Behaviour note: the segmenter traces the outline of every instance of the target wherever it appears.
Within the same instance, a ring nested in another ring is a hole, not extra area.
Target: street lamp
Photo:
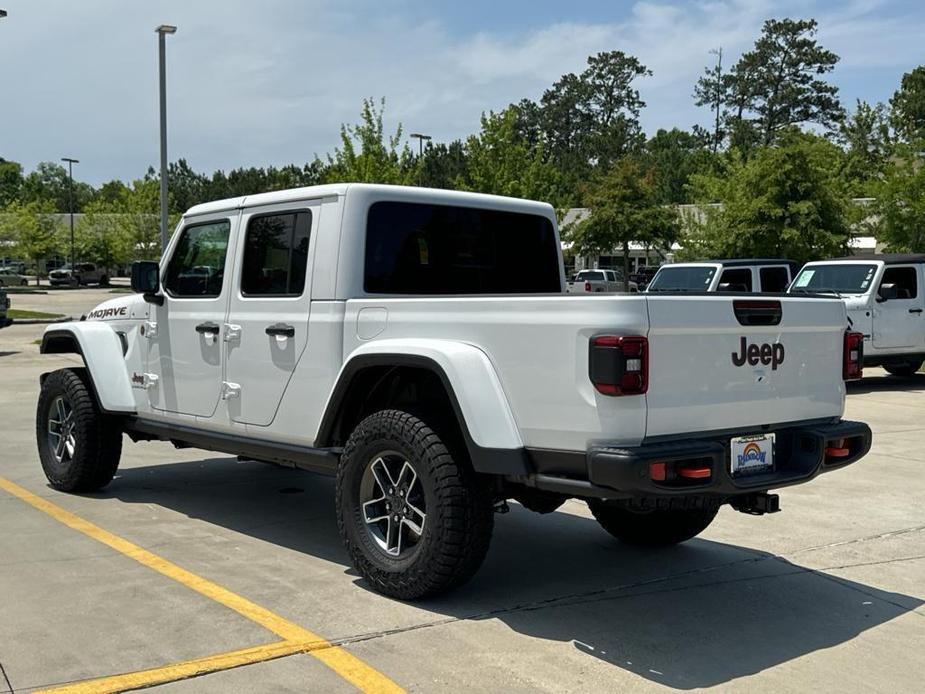
[[[158,37],[159,73],[160,139],[160,231],[161,253],[166,249],[167,241],[167,225],[168,221],[167,198],[168,193],[167,172],[166,92],[166,62],[165,53],[166,45],[165,38],[167,34],[174,34],[177,30],[176,26],[163,24],[157,27],[156,31]]]
[[[410,134],[410,138],[419,140],[419,156],[422,157],[423,155],[423,144],[425,140],[429,141],[433,138],[428,135],[417,133]]]
[[[79,163],[79,160],[67,157],[63,157],[60,161],[67,162],[68,166],[69,186],[69,201],[70,223],[70,265],[72,272],[76,278],[75,262],[74,237],[74,213],[73,190],[73,181],[72,170],[73,164]]]

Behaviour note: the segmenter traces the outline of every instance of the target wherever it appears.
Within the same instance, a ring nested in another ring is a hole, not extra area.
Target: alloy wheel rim
[[[401,454],[391,451],[375,455],[367,465],[361,483],[360,495],[362,516],[366,530],[378,548],[392,558],[401,558],[413,552],[422,539],[426,523],[426,503],[422,483],[413,465]]]
[[[76,449],[75,424],[74,411],[68,399],[63,396],[58,396],[52,401],[49,410],[47,433],[49,445],[56,462],[60,464],[69,462],[73,459]]]

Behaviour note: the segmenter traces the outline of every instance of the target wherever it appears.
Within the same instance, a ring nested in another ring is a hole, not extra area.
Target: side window
[[[917,297],[917,275],[915,267],[887,267],[884,272],[881,282],[881,286],[885,284],[893,284],[897,290],[897,298],[902,299],[913,299]]]
[[[718,291],[739,292],[753,292],[752,277],[752,273],[750,268],[731,268],[723,271],[719,282]]]
[[[763,267],[759,270],[761,290],[763,292],[783,293],[788,287],[790,279],[789,273],[786,267],[779,266],[777,267]]]
[[[241,293],[246,296],[300,296],[304,291],[311,225],[311,214],[308,210],[265,215],[251,218],[248,224],[246,233],[241,281]]]
[[[170,295],[178,297],[218,297],[222,291],[224,272],[230,229],[230,223],[227,219],[184,227],[181,236],[168,263],[164,280],[164,288]]]

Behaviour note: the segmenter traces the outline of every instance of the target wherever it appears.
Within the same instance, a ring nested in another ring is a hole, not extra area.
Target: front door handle
[[[911,314],[916,313],[914,314],[922,313],[924,309],[920,308],[912,308],[907,311]]]
[[[220,331],[220,326],[216,323],[209,321],[199,324],[195,328],[196,332],[202,334],[207,334],[218,335]]]
[[[282,323],[278,323],[267,327],[265,331],[267,335],[275,336],[294,337],[295,333],[295,328],[290,325]]]

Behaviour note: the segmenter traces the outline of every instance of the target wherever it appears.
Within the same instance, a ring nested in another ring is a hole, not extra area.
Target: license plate
[[[744,473],[769,470],[773,468],[773,461],[775,434],[767,434],[738,437],[731,439],[731,471],[733,475]]]

